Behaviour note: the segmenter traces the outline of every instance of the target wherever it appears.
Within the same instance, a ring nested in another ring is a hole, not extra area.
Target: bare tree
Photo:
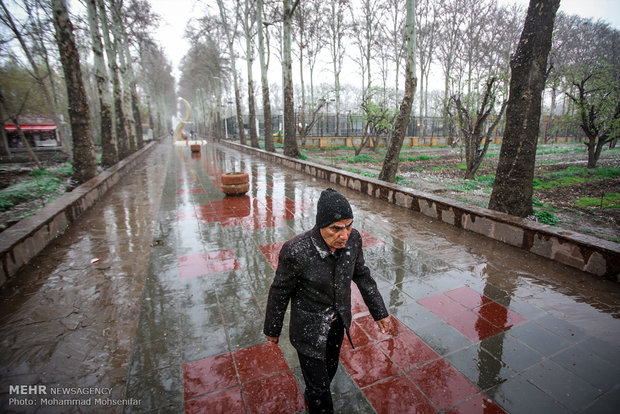
[[[493,121],[488,128],[486,127],[490,116],[494,111],[497,91],[498,87],[494,87],[497,78],[491,77],[486,84],[486,88],[481,102],[474,115],[470,111],[469,106],[463,102],[460,95],[453,95],[450,100],[455,104],[458,115],[459,125],[463,135],[465,144],[466,166],[465,179],[474,179],[476,173],[481,163],[485,156],[492,137],[492,134],[500,121],[507,102],[507,99],[502,103],[500,108]]]
[[[243,6],[237,1],[237,12],[243,14],[238,18],[241,22],[245,38],[245,49],[247,69],[248,97],[249,125],[250,140],[252,147],[259,148],[258,135],[256,125],[256,107],[253,74],[253,64],[255,56],[254,46],[255,24],[255,12],[252,8],[254,2],[249,0],[244,0]]]
[[[314,100],[314,84],[313,80],[314,68],[316,64],[321,45],[321,38],[320,33],[322,29],[320,10],[320,2],[316,0],[308,2],[301,2],[296,9],[293,18],[293,22],[297,30],[296,31],[295,39],[297,46],[299,61],[301,101],[298,121],[300,125],[298,129],[301,135],[305,136],[302,131],[305,130],[307,110],[309,106],[311,112],[314,112],[315,101]],[[306,64],[310,69],[310,88],[311,96],[309,105],[306,97],[305,74],[304,76]],[[306,54],[308,58],[308,64],[305,59]]]
[[[284,155],[291,157],[300,157],[301,155],[298,148],[296,136],[292,72],[291,43],[291,34],[292,18],[296,8],[300,0],[295,0],[291,3],[292,0],[283,0],[283,30],[282,34],[283,54],[282,70],[283,74],[284,106]]]
[[[89,0],[86,2],[92,45],[92,50],[94,55],[95,75],[97,86],[97,95],[100,107],[102,155],[101,164],[104,169],[118,163],[118,152],[113,132],[112,108],[110,95],[108,87],[108,81],[103,54],[103,46],[100,35],[97,11],[96,0]]]
[[[238,24],[238,14],[234,13],[235,17],[234,21],[229,20],[229,13],[224,5],[223,0],[217,0],[220,16],[222,28],[224,32],[227,44],[233,78],[234,91],[235,95],[235,103],[237,119],[239,130],[240,143],[246,146],[246,138],[244,128],[240,89],[239,84],[239,77],[236,65],[236,54],[234,48],[234,46]]]
[[[122,103],[125,117],[128,142],[129,153],[135,152],[138,147],[138,140],[142,138],[138,136],[137,123],[141,123],[136,119],[135,102],[135,91],[132,71],[131,60],[127,53],[126,42],[124,35],[124,22],[122,10],[122,0],[109,0],[110,11],[112,24],[111,28],[114,35],[114,43],[116,52],[118,59],[118,67],[121,83],[122,81]]]
[[[488,208],[517,216],[526,217],[532,214],[533,179],[541,109],[541,97],[547,73],[547,59],[551,45],[555,16],[561,0],[530,0],[523,31],[516,51],[511,61],[510,95],[506,112],[506,126],[498,164],[496,176]]]
[[[351,8],[351,14],[353,37],[353,42],[360,54],[353,58],[357,62],[363,77],[366,77],[365,84],[363,82],[363,96],[372,88],[372,71],[373,47],[377,41],[382,26],[381,21],[385,12],[385,3],[381,0],[361,0],[361,10]]]
[[[116,43],[112,41],[110,34],[109,22],[104,0],[97,0],[102,32],[110,77],[112,81],[113,95],[114,117],[118,154],[119,159],[123,159],[131,154],[129,142],[128,128],[126,120],[126,109],[123,105],[123,95],[118,65],[117,64],[117,52]]]
[[[72,181],[76,184],[80,184],[95,176],[97,172],[97,167],[92,136],[90,126],[89,110],[81,74],[80,60],[73,34],[72,26],[64,0],[52,0],[52,8],[57,41],[60,58],[63,68],[69,101],[69,110],[73,140],[73,166]]]
[[[202,124],[211,128],[210,133],[219,138],[222,128],[220,116],[220,106],[222,99],[222,84],[226,83],[226,62],[220,49],[216,35],[201,30],[197,33],[187,33],[192,40],[190,49],[183,58],[181,64],[182,69],[179,84],[179,90],[181,95],[186,97],[192,101],[197,109],[196,113],[203,115]],[[206,119],[207,114],[211,114],[211,119]]]
[[[576,105],[581,127],[587,138],[585,144],[588,150],[588,159],[587,168],[595,168],[603,147],[607,144],[620,137],[620,67],[603,62],[595,62],[589,65],[574,67],[568,77],[572,78],[572,83],[578,93],[565,92]]]
[[[405,18],[402,12],[402,1],[398,0],[388,0],[386,3],[386,8],[387,24],[382,26],[389,52],[388,56],[394,65],[394,89],[396,93],[394,103],[396,107],[398,106],[399,94],[399,81],[402,61],[406,56],[406,43],[403,41],[405,28]]]
[[[327,43],[331,57],[332,71],[334,78],[334,91],[336,102],[336,113],[340,113],[341,109],[341,90],[340,75],[342,70],[345,53],[344,41],[346,32],[346,26],[345,13],[349,3],[345,0],[329,0],[322,10],[321,14],[324,20],[324,26],[327,33]]]
[[[380,180],[391,182],[395,181],[398,168],[399,156],[403,143],[406,130],[409,123],[411,111],[417,83],[415,54],[416,48],[416,27],[415,22],[416,4],[415,0],[407,0],[406,30],[407,52],[405,83],[405,91],[396,122],[392,139],[388,147],[379,177]]]
[[[428,79],[437,41],[438,31],[438,13],[436,4],[431,4],[430,0],[420,0],[418,3],[419,10],[416,14],[417,20],[417,40],[419,59],[420,72],[419,115],[421,122],[422,131],[424,131],[424,122],[427,116],[428,104],[427,94],[428,90]]]
[[[452,137],[452,125],[448,117],[448,112],[449,98],[451,95],[451,81],[456,64],[457,56],[460,46],[460,28],[463,21],[462,11],[464,10],[464,0],[447,0],[442,2],[439,10],[440,22],[440,27],[437,58],[441,65],[444,78],[444,106],[443,110],[444,120],[444,124],[450,128],[450,140]]]
[[[275,147],[273,139],[273,127],[269,85],[268,80],[268,72],[270,56],[269,51],[269,41],[265,46],[265,33],[269,33],[265,28],[265,24],[263,20],[263,0],[258,0],[256,7],[256,14],[258,37],[258,50],[261,72],[261,79],[263,106],[264,130],[264,134],[265,150],[271,152],[275,152]]]

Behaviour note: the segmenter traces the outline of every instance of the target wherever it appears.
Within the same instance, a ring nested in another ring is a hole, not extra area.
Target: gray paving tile
[[[519,372],[541,361],[544,356],[526,345],[518,339],[506,333],[502,333],[486,339],[481,342],[481,346],[498,360],[500,360],[513,370]]]
[[[583,344],[581,344],[570,348],[553,357],[552,360],[564,368],[588,382],[590,384],[605,392],[609,391],[616,386],[620,386],[620,369],[614,365],[589,352]]]
[[[541,354],[548,357],[566,348],[571,345],[571,343],[559,336],[551,332],[532,322],[527,322],[523,324],[512,328],[508,332],[508,333]]]
[[[515,372],[509,368],[506,364],[501,361],[496,359],[479,344],[476,344],[469,347],[446,356],[446,360],[459,371],[482,390],[486,390],[504,382],[515,375]]]
[[[545,360],[524,371],[521,376],[537,387],[553,397],[572,410],[582,410],[603,393],[579,377],[554,362],[549,360]]]
[[[530,414],[535,413],[564,414],[571,411],[567,407],[561,404],[554,398],[541,390],[520,376],[517,376],[487,391],[487,395],[490,397],[508,413],[513,414]]]
[[[126,398],[133,398],[141,402],[140,406],[131,407],[127,412],[147,412],[152,410],[172,406],[182,406],[183,402],[182,368],[180,364],[149,372],[149,373],[140,376],[136,375],[130,377],[128,382]]]
[[[417,329],[413,332],[418,336],[437,353],[442,356],[472,345],[471,341],[459,332],[444,322],[442,320],[441,322],[424,326]]]

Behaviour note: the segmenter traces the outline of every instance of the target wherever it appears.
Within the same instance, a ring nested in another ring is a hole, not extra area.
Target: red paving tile
[[[240,388],[236,386],[235,388],[206,396],[201,398],[185,402],[185,414],[240,414],[245,414],[246,412]]]
[[[443,294],[438,294],[433,296],[428,297],[418,300],[418,303],[428,309],[436,315],[443,319],[452,316],[467,309],[447,296]]]
[[[465,286],[460,288],[445,292],[444,294],[469,309],[472,309],[492,302],[492,300],[484,296],[472,289]]]
[[[438,354],[429,347],[419,338],[411,332],[380,342],[378,345],[402,370],[406,372],[429,361],[440,358]]]
[[[366,305],[356,284],[352,282],[351,285],[351,304],[352,316],[354,320],[358,318],[369,314],[368,308]]]
[[[371,404],[379,414],[387,414],[426,413],[431,414],[437,411],[432,404],[416,387],[405,375],[400,375],[383,382],[378,383],[362,390]]]
[[[221,250],[219,251],[211,251],[209,252],[183,256],[179,257],[179,261],[178,270],[180,279],[186,279],[218,273],[226,272],[239,269],[240,267],[232,250]]]
[[[447,411],[446,410],[446,414],[505,414],[506,412],[500,407],[487,397],[483,395],[477,395],[471,399]]]
[[[279,347],[271,342],[261,344],[239,350],[234,353],[234,358],[237,368],[240,380],[244,384],[255,379],[260,378],[283,371],[290,370],[286,362]]]
[[[360,326],[353,322],[350,327],[350,334],[352,342],[356,349],[367,345],[371,343],[371,341],[367,334],[360,327]],[[343,340],[343,344],[341,350],[342,353],[352,350],[351,344],[350,344],[346,334]]]
[[[391,319],[391,328],[389,332],[384,334],[379,329],[377,324],[371,315],[367,315],[354,320],[367,334],[373,341],[379,341],[387,339],[411,331],[404,325],[397,319],[393,317],[389,319]]]
[[[266,228],[281,227],[287,225],[286,220],[293,219],[296,213],[306,209],[305,202],[300,202],[301,206],[288,198],[274,199],[267,197],[263,200],[260,200],[247,196],[241,197],[227,197],[222,200],[215,201],[207,205],[202,205],[197,207],[195,212],[191,213],[187,212],[180,212],[178,216],[180,220],[191,219],[195,218],[202,222],[219,222],[223,227],[241,225],[248,230],[254,230]]]
[[[266,413],[273,414],[288,414],[303,411],[306,407],[302,393],[291,371],[288,371],[247,383],[243,385],[243,393],[250,413],[262,414]]]
[[[431,400],[440,410],[445,410],[478,393],[477,387],[472,384],[461,374],[445,360],[441,359],[408,372],[407,375]]]
[[[358,229],[359,232],[362,238],[362,246],[363,248],[372,247],[385,244],[386,243],[382,240],[361,229]]]
[[[235,386],[239,383],[237,377],[231,354],[227,353],[191,362],[183,365],[184,396],[186,400]]]
[[[397,365],[388,358],[377,345],[371,345],[360,349],[356,349],[341,355],[341,362],[349,374],[358,385],[362,388],[377,382],[399,374],[401,373]]]
[[[180,189],[175,192],[179,195],[186,194],[200,194],[205,193],[205,190],[202,188],[191,188],[189,189]]]
[[[502,330],[506,330],[512,327],[523,323],[528,320],[517,313],[512,311],[497,303],[493,302],[474,310],[477,314]]]
[[[449,325],[453,327],[473,341],[480,341],[502,332],[504,330],[495,326],[478,315],[469,311],[466,311],[445,319],[445,320]]]
[[[274,243],[266,245],[259,245],[259,248],[273,268],[275,270],[277,267],[279,254],[282,247],[285,242],[277,242],[279,243]]]

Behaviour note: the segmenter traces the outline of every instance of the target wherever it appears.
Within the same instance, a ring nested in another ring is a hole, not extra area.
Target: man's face
[[[321,235],[332,252],[338,249],[344,248],[352,230],[353,219],[347,219],[335,222],[326,227],[320,229]]]

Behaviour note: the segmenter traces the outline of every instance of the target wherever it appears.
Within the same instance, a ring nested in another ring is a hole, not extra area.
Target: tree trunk
[[[233,75],[233,79],[235,98],[236,113],[239,132],[240,145],[246,145],[246,139],[243,120],[240,91],[239,86],[239,77],[236,66],[236,61],[234,47],[234,36],[236,25],[233,25],[228,21],[225,8],[222,0],[217,0],[220,16],[223,24],[231,62],[231,70]]]
[[[283,26],[283,62],[282,66],[283,70],[284,112],[284,155],[291,157],[300,157],[301,155],[297,145],[296,136],[294,112],[294,103],[292,73],[291,42],[291,23],[294,10],[299,1],[298,0],[291,6],[291,0],[284,0],[283,9],[283,15],[284,19]]]
[[[264,126],[264,134],[265,150],[271,152],[275,152],[275,147],[273,139],[273,129],[268,78],[268,57],[266,59],[264,38],[263,15],[263,0],[258,0],[257,5],[258,38],[259,48],[259,56],[261,71],[261,79],[262,91]]]
[[[104,169],[118,163],[118,153],[115,139],[113,135],[112,112],[108,87],[108,82],[103,55],[103,47],[99,30],[99,26],[97,13],[96,0],[87,0],[87,9],[95,67],[95,76],[97,84],[97,91],[100,107],[101,129],[102,157],[101,164]]]
[[[118,159],[122,160],[130,154],[124,111],[122,104],[122,91],[118,71],[118,67],[116,63],[116,50],[110,38],[110,33],[107,15],[104,2],[103,0],[97,0],[99,9],[102,27],[102,33],[105,44],[105,49],[108,62],[108,66],[113,88],[113,101],[114,121],[116,135],[116,139]]]
[[[527,217],[533,213],[532,202],[534,169],[541,111],[541,95],[544,88],[548,55],[551,45],[555,16],[561,0],[530,0],[529,6],[522,34],[515,54],[511,60],[511,75],[509,99],[506,112],[506,127],[500,152],[496,176],[488,208],[521,217]]]
[[[123,28],[122,27],[123,23],[121,15],[121,5],[120,0],[109,0],[112,18],[112,31],[114,35],[114,43],[119,64],[120,79],[122,83],[122,96],[121,101],[126,124],[125,128],[127,132],[129,155],[137,150],[136,121],[132,108],[132,100],[130,82],[129,64],[126,60],[122,35]]]
[[[414,97],[417,84],[415,62],[416,38],[415,15],[415,0],[407,0],[406,4],[407,10],[407,60],[405,72],[405,91],[396,122],[392,140],[387,150],[379,179],[385,181],[393,183],[395,181],[398,168],[400,150],[401,150],[410,117]]]
[[[0,155],[7,156],[9,160],[12,160],[12,156],[9,145],[6,130],[4,126],[4,123],[7,118],[3,105],[0,105],[0,120],[3,124],[0,124]],[[0,97],[2,96],[2,92],[0,90]]]
[[[256,107],[255,100],[254,83],[252,73],[253,53],[250,39],[246,37],[246,44],[249,49],[247,53],[248,53],[247,63],[248,71],[248,95],[249,123],[249,129],[251,146],[255,148],[259,148],[258,135],[256,125]]]
[[[64,0],[52,0],[53,17],[58,47],[66,83],[72,134],[74,143],[73,152],[73,171],[72,180],[77,184],[82,184],[97,174],[97,167],[93,142],[90,126],[89,109],[86,95],[82,79],[79,56],[73,33],[72,26]]]
[[[128,36],[124,24],[121,24],[120,28],[121,30],[121,43],[126,59],[129,92],[131,97],[131,109],[135,123],[136,145],[137,149],[144,146],[142,122],[140,111],[140,100],[137,92],[136,79],[133,68],[132,59],[129,48]],[[119,20],[122,22],[122,16],[119,16]]]

